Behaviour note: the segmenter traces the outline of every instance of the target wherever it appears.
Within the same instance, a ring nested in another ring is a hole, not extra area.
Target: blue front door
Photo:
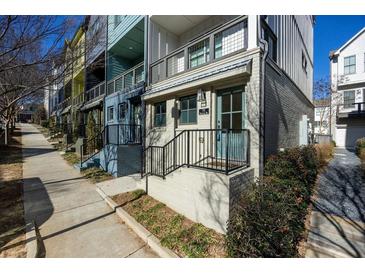
[[[241,161],[244,160],[246,149],[247,147],[245,135],[246,133],[241,130],[245,128],[245,98],[244,87],[240,86],[238,87],[234,87],[218,91],[217,96],[217,129],[223,129],[217,132],[217,142],[216,146],[217,156],[218,159],[224,159],[228,156],[230,160],[237,160]]]

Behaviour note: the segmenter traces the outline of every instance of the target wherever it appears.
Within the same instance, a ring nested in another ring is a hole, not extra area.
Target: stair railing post
[[[162,173],[164,180],[165,178],[165,147],[166,146],[162,147]]]
[[[187,138],[187,153],[186,151],[187,155],[187,166],[190,167],[190,130],[188,130],[187,133],[188,133]]]
[[[228,172],[228,162],[229,150],[228,152],[229,148],[229,131],[230,130],[226,129],[226,155],[225,172],[227,176]]]
[[[150,154],[150,158],[151,156],[150,163],[150,171],[152,176],[153,172],[153,147],[150,147],[150,151],[151,149]]]

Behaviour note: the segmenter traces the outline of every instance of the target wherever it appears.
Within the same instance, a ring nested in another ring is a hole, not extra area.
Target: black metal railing
[[[108,125],[104,127],[101,131],[94,136],[89,138],[80,146],[81,158],[81,167],[84,162],[88,160],[101,150],[105,145],[138,145],[142,144],[142,129],[140,125],[126,124],[117,124],[113,125]]]
[[[107,141],[106,134],[106,126],[102,131],[98,133],[94,136],[89,139],[80,146],[80,150],[81,168],[83,164],[83,163],[92,157],[96,154],[107,144],[106,141]]]
[[[246,129],[198,129],[194,130],[184,130],[163,146],[148,146],[143,152],[142,175],[154,175],[164,177],[175,170],[183,166],[200,168],[222,172],[226,174],[236,169],[249,166],[250,162],[250,132]]]
[[[364,113],[365,111],[365,102],[359,102],[355,103],[341,104],[337,105],[337,113],[352,113],[356,114]]]

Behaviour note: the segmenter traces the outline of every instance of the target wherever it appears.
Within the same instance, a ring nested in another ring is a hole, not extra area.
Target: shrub
[[[264,173],[265,176],[276,177],[280,179],[287,179],[304,181],[308,183],[314,181],[317,175],[317,170],[319,166],[319,162],[316,151],[314,146],[302,146],[288,149],[275,155],[269,157],[265,164]]]
[[[333,140],[331,140],[331,143],[333,147],[336,147],[336,142]]]
[[[240,198],[229,219],[226,240],[228,255],[232,257],[299,257],[297,247],[303,236],[305,218],[313,188],[320,165],[318,155],[315,147],[310,145],[288,149],[273,156],[269,157],[265,165],[264,172],[264,177],[256,183],[249,186]]]
[[[359,139],[356,142],[356,154],[359,155],[360,155],[360,150],[363,148],[365,148],[365,137],[363,137]]]
[[[298,257],[297,246],[303,234],[304,228],[304,220],[308,203],[310,192],[300,181],[292,180],[285,180],[272,177],[267,177],[256,184],[252,184],[242,196],[239,204],[234,210],[228,223],[226,240],[228,256],[233,257]]]
[[[334,147],[333,144],[327,143],[329,144],[318,144],[315,146],[317,153],[320,166],[325,166],[328,162],[333,156]]]
[[[49,121],[45,120],[41,120],[40,122],[40,126],[45,127],[43,128],[48,128],[49,126]]]

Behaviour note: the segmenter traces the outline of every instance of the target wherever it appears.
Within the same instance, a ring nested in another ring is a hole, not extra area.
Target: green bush
[[[40,122],[40,126],[45,127],[43,128],[48,128],[49,126],[49,121],[47,120],[41,120]]]
[[[264,177],[255,184],[250,185],[240,198],[229,219],[226,240],[228,255],[231,257],[299,257],[297,247],[299,242],[303,236],[305,218],[319,167],[319,163],[316,149],[312,146],[303,146],[285,150],[274,156],[269,157],[265,165],[264,172]]]
[[[269,157],[265,164],[264,173],[265,176],[276,177],[280,179],[287,179],[305,181],[306,183],[310,183],[314,181],[317,175],[318,170],[319,166],[319,162],[316,150],[314,146],[310,145],[308,146],[304,146],[292,148],[286,150],[275,155]]]
[[[359,155],[360,155],[360,152],[362,148],[365,148],[365,137],[363,137],[359,139],[356,142],[356,154]]]

